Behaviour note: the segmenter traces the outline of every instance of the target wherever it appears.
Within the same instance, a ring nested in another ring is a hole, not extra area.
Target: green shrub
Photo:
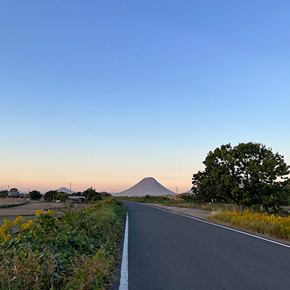
[[[20,218],[13,224],[18,224],[20,232],[14,236],[11,232],[12,223],[7,221],[0,229],[0,289],[107,289],[110,283],[119,247],[119,241],[123,230],[126,214],[126,209],[124,205],[114,199],[108,199],[79,212],[69,210],[58,220],[51,211],[46,212],[37,211],[38,219],[34,222],[30,221],[26,223]]]

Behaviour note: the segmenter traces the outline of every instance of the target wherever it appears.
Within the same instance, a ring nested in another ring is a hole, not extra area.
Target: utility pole
[[[176,187],[176,192],[178,195],[178,187]]]

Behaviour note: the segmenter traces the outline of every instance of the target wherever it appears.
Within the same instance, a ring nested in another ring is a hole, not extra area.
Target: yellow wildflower
[[[8,234],[4,236],[4,241],[6,241],[10,239],[12,237],[10,236],[12,235]]]
[[[20,226],[22,230],[26,230],[27,229],[35,224],[32,220],[27,220],[29,221],[25,224],[23,224]]]
[[[21,216],[19,216],[15,219],[14,224],[15,225],[17,225],[22,223],[26,220]]]
[[[7,232],[11,231],[11,227],[13,223],[9,220],[6,219],[4,220],[5,224],[0,227],[0,237],[1,237],[5,236]]]
[[[4,236],[4,241],[8,241],[11,237],[9,234]]]

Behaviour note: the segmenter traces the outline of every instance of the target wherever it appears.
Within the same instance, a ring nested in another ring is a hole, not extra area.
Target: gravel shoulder
[[[157,203],[155,204],[147,203],[149,204],[153,206],[154,206],[165,209],[169,211],[179,213],[184,214],[195,217],[203,219],[207,219],[208,215],[212,212],[203,210],[198,209],[188,208],[177,207],[169,206],[165,206]]]

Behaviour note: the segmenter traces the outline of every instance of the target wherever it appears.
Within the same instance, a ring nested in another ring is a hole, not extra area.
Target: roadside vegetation
[[[220,222],[227,225],[232,225],[236,227],[252,231],[259,233],[268,235],[275,238],[290,241],[290,217],[283,217],[272,214],[272,215],[267,214],[263,213],[255,213],[248,211],[240,212],[235,211],[233,212],[214,212],[210,215],[209,219],[213,221]]]
[[[120,238],[122,234],[126,216],[126,207],[116,199],[108,198],[83,210],[77,212],[71,207],[64,211],[61,216],[56,216],[52,210],[36,212],[36,220],[25,220],[21,215],[13,221],[5,219],[5,224],[0,227],[0,289],[96,289],[109,289],[118,255]]]
[[[118,199],[123,200],[129,200],[137,202],[146,203],[152,203],[167,206],[198,209],[208,211],[217,211],[226,210],[224,211],[238,210],[239,208],[236,204],[223,203],[199,202],[194,194],[184,193],[186,194],[180,194],[166,197],[162,196],[155,196],[147,195],[143,197],[118,197]]]

